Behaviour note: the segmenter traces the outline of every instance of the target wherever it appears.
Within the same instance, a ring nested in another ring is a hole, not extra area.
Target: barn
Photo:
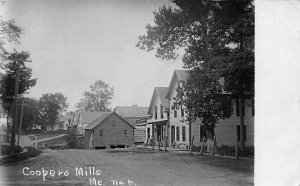
[[[100,114],[98,118],[96,119],[89,125],[85,129],[85,140],[86,148],[91,149],[99,149],[120,148],[124,148],[131,147],[134,141],[134,127],[126,120],[115,112],[105,112]]]

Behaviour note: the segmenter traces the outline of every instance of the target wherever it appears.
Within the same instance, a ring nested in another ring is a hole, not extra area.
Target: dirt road
[[[52,150],[43,152],[40,156],[18,163],[1,166],[0,175],[2,178],[0,184],[5,185],[223,185],[253,185],[253,168],[254,164],[253,160],[237,160],[214,158],[169,152],[144,153],[138,152],[112,152],[97,150]]]

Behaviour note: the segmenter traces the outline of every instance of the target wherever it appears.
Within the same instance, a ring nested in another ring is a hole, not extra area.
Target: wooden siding
[[[94,129],[94,147],[105,146],[107,147],[105,148],[110,148],[110,145],[120,145],[131,146],[133,142],[134,138],[134,131],[133,127],[129,126],[126,122],[114,114],[112,114],[100,124],[96,127]],[[100,130],[104,131],[103,132],[103,136],[101,138],[100,134]],[[124,135],[124,130],[127,130],[127,135]]]
[[[175,119],[174,115],[174,111],[172,108],[172,106],[174,102],[173,97],[176,97],[177,92],[176,91],[178,84],[177,79],[173,88],[171,91],[170,98],[171,96],[170,105],[170,115],[169,119],[170,123],[169,134],[169,142],[167,143],[171,144],[171,126],[175,126],[175,142],[181,144],[186,144],[187,146],[191,145],[189,143],[189,125],[188,125],[180,120],[185,119],[185,115],[182,118],[181,114],[181,110],[179,108],[177,111],[177,116]],[[184,141],[182,141],[182,126],[186,126],[186,140]],[[176,139],[176,127],[179,127],[179,140]],[[194,133],[193,135],[194,130],[192,125],[191,136],[196,136],[193,138],[197,138],[197,137]],[[185,114],[187,113],[183,113]],[[195,139],[194,140],[195,142]]]
[[[233,107],[234,111],[232,115],[229,119],[223,120],[221,120],[219,124],[218,123],[215,129],[215,132],[217,140],[217,145],[220,146],[222,145],[235,146],[237,138],[237,125],[241,124],[240,123],[240,119],[238,115],[237,117],[236,114],[235,101],[233,101]],[[245,110],[244,123],[246,127],[246,138],[245,145],[248,146],[254,146],[254,116],[252,116],[250,101],[251,100],[247,100],[245,106]],[[194,143],[193,145],[198,147],[201,146],[200,137],[200,125],[193,125],[192,123],[192,136],[194,136]]]
[[[85,130],[85,135],[84,133],[85,137],[84,139],[85,141],[85,145],[86,149],[89,149],[89,142],[91,135],[93,131],[94,130]]]
[[[146,140],[146,126],[136,126],[136,129],[134,129],[134,142],[145,142]]]

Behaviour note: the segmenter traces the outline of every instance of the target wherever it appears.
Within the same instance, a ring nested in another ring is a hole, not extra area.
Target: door
[[[175,126],[171,126],[171,146],[175,140]]]

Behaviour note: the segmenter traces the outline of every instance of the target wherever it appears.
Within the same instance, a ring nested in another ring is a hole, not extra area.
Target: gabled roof
[[[117,106],[115,110],[115,112],[121,116],[126,118],[127,117],[146,117],[147,113],[148,107],[140,107],[133,105],[135,106]]]
[[[81,122],[84,123],[90,124],[91,123],[97,118],[104,113],[106,112],[84,112],[78,111],[76,113],[75,111],[75,116],[76,120],[78,120],[80,115],[81,117]]]
[[[167,98],[166,100],[166,95],[168,88],[169,87],[155,87],[153,92],[149,108],[148,107],[148,112],[146,113],[151,114],[153,107],[154,102],[157,98],[158,96],[160,99],[162,104],[165,109],[169,109],[169,102]]]
[[[171,94],[171,92],[173,89],[175,85],[175,82],[186,81],[187,78],[189,74],[188,75],[188,70],[174,70],[174,72],[171,79],[169,86],[166,93],[166,98],[170,98]]]
[[[114,112],[102,112],[101,115],[100,115],[90,124],[84,129],[87,130],[91,130],[93,129],[104,121],[110,116],[114,114],[124,121],[126,123],[133,128],[136,128],[133,126],[126,120],[116,113]]]
[[[66,115],[64,116],[60,116],[59,118],[59,122],[63,122],[67,120],[72,118],[74,116],[70,115]]]

